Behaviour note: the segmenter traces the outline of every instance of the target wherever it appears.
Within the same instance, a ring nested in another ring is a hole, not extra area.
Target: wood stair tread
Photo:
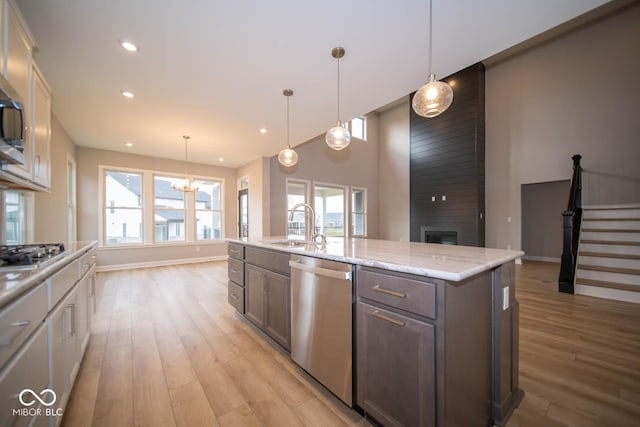
[[[584,228],[583,227],[582,232],[602,232],[623,233],[640,233],[640,229],[614,229],[592,228]]]
[[[578,255],[588,257],[599,257],[608,258],[625,259],[640,260],[640,255],[628,254],[618,254],[614,253],[600,252],[580,251]]]
[[[631,205],[629,206],[623,206],[609,207],[605,206],[599,207],[594,206],[592,207],[582,207],[583,211],[594,211],[609,210],[614,211],[619,210],[640,209],[640,205]]]
[[[628,218],[624,217],[626,218],[583,218],[582,220],[583,222],[596,221],[626,221],[624,222],[631,221],[640,221],[640,218]]]
[[[640,242],[617,241],[598,240],[594,240],[588,239],[590,240],[581,240],[580,243],[583,244],[592,244],[613,245],[636,246],[640,246]]]
[[[598,271],[602,272],[623,274],[636,275],[640,275],[640,269],[636,269],[615,267],[601,266],[584,264],[580,264],[577,266],[577,270],[581,270]]]
[[[592,279],[576,278],[575,285],[584,285],[615,289],[636,292],[640,292],[640,286],[634,285],[622,284],[618,283],[595,280]]]

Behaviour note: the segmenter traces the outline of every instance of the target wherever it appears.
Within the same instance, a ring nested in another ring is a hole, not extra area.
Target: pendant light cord
[[[432,18],[432,0],[430,0],[429,3],[429,36],[428,63],[429,79],[432,73],[432,48],[433,44],[432,42],[433,34],[432,27],[433,29]]]
[[[337,121],[339,124],[340,120],[340,59],[338,56],[337,61]]]
[[[290,113],[289,104],[290,96],[287,96],[287,145],[289,149],[291,148],[290,143]]]

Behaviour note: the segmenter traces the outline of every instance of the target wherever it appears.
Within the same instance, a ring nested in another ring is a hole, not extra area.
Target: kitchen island
[[[333,239],[322,245],[276,237],[265,237],[258,239],[229,239],[229,302],[250,321],[291,354],[295,362],[295,331],[299,330],[297,301],[308,293],[295,291],[309,282],[312,260],[328,260],[350,266],[351,271],[350,314],[342,331],[335,331],[335,335],[353,337],[353,347],[348,344],[349,368],[344,385],[347,395],[353,396],[353,405],[324,380],[327,375],[303,367],[344,401],[384,425],[465,426],[503,425],[524,395],[518,386],[518,304],[515,297],[514,262],[523,252],[483,248],[365,239]],[[321,324],[303,326],[311,331],[321,328]],[[314,311],[333,308],[316,305]],[[333,357],[333,352],[327,351],[325,357]]]

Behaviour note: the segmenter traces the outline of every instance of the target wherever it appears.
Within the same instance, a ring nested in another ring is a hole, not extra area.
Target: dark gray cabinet
[[[239,313],[244,314],[245,312],[245,295],[244,288],[245,284],[244,273],[244,257],[245,249],[243,245],[229,242],[228,247],[228,280],[228,301]]]
[[[356,272],[357,300],[356,353],[357,359],[357,403],[367,413],[385,426],[492,426],[492,385],[494,381],[492,346],[493,339],[492,320],[492,305],[495,293],[492,289],[493,271],[487,271],[460,282],[453,282],[408,274],[358,266]]]
[[[275,341],[282,345],[285,349],[290,350],[290,278],[248,263],[245,266],[245,290],[246,296],[245,317],[261,329]]]
[[[358,405],[385,426],[435,426],[435,376],[434,372],[435,360],[435,330],[434,325],[359,301],[357,305],[357,323]]]

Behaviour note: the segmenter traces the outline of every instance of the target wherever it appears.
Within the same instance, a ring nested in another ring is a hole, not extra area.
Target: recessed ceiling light
[[[126,41],[122,41],[121,44],[121,46],[125,49],[130,52],[136,52],[138,49],[138,47],[134,44],[132,42]]]
[[[260,128],[259,131],[261,134],[265,134],[268,133],[268,129],[263,127],[264,128]]]
[[[130,99],[134,97],[135,96],[132,92],[124,90],[121,90],[121,94],[125,97]]]
[[[124,145],[129,148],[131,148],[133,145],[133,143],[129,142],[125,142]]]
[[[219,160],[219,162],[224,162],[224,158],[222,157],[220,157]]]

